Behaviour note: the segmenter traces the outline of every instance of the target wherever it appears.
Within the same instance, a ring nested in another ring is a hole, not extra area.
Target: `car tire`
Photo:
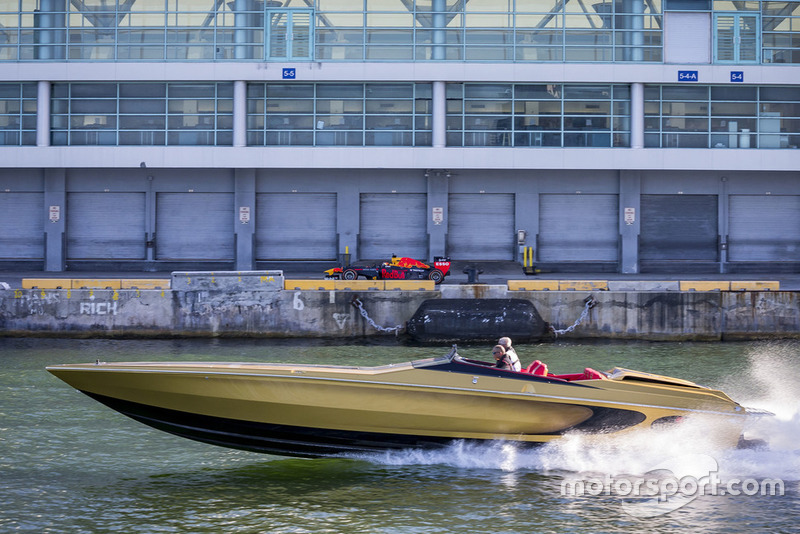
[[[438,269],[434,269],[429,272],[428,277],[430,280],[434,281],[435,284],[440,284],[443,282],[444,278],[444,274]]]
[[[355,280],[358,278],[358,274],[355,270],[351,269],[347,269],[342,272],[342,279],[347,280]]]

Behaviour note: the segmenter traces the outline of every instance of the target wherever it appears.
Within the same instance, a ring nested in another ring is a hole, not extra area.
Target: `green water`
[[[516,347],[524,364],[540,358],[556,373],[620,366],[684,378],[723,389],[740,402],[772,410],[777,416],[757,421],[748,431],[769,442],[769,450],[715,450],[703,441],[708,429],[682,435],[685,430],[591,445],[578,435],[536,450],[518,450],[503,444],[477,447],[459,443],[437,452],[402,451],[360,458],[294,459],[223,449],[164,434],[121,416],[71,389],[44,370],[45,365],[94,361],[161,360],[274,361],[374,365],[438,355],[449,349],[406,346],[393,343],[346,345],[311,341],[169,340],[159,341],[109,340],[0,339],[0,532],[147,532],[438,533],[627,532],[796,532],[800,500],[797,483],[800,478],[800,346],[793,344],[685,344],[663,343],[588,344],[559,343]],[[704,495],[670,512],[642,519],[624,509],[620,495],[562,495],[563,481],[629,473],[645,473],[668,458],[679,458],[699,452],[717,461],[722,479],[781,479],[785,485],[784,495]],[[489,346],[460,347],[462,355],[488,359]]]

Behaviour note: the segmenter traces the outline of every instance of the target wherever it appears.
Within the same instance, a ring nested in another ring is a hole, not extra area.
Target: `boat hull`
[[[166,432],[207,443],[265,453],[314,457],[408,448],[438,448],[457,440],[487,441],[504,440],[529,445],[545,443],[572,431],[609,433],[649,427],[653,424],[699,411],[732,421],[729,439],[735,443],[741,430],[737,405],[718,392],[695,386],[602,380],[561,380],[506,371],[462,361],[439,359],[372,368],[277,364],[195,364],[173,363],[87,364],[47,368],[56,376],[105,405],[136,420]]]

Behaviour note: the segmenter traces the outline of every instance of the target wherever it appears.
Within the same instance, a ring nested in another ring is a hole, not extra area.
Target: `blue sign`
[[[294,68],[283,68],[282,71],[282,79],[296,79],[296,69]]]
[[[744,72],[742,71],[731,71],[730,74],[730,82],[740,82],[738,83],[744,82]]]
[[[698,71],[678,71],[678,82],[696,82],[699,80]]]

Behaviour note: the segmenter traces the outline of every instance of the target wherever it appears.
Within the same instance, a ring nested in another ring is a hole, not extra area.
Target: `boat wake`
[[[521,448],[511,443],[499,442],[480,444],[456,441],[447,448],[430,451],[408,450],[365,455],[358,458],[385,465],[445,465],[459,468],[513,471],[528,470],[547,474],[607,476],[640,475],[651,472],[668,462],[673,472],[693,473],[699,456],[716,463],[716,473],[722,479],[743,478],[779,478],[785,481],[800,481],[800,382],[786,378],[797,376],[800,348],[797,344],[768,344],[756,348],[750,355],[745,369],[734,378],[727,380],[722,389],[744,405],[772,412],[774,416],[753,417],[745,429],[745,436],[764,445],[747,449],[729,449],[715,443],[713,423],[703,419],[687,419],[674,427],[603,436],[574,433],[537,448]]]

